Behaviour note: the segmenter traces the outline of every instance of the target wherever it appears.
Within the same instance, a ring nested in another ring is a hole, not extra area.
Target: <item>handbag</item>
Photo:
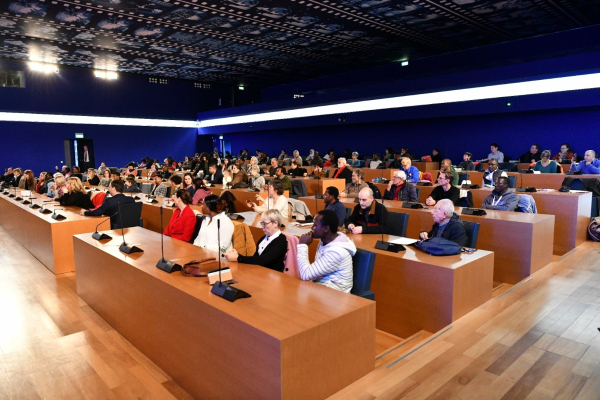
[[[423,251],[430,254],[435,256],[452,255],[460,254],[462,247],[456,243],[442,237],[435,237],[417,242],[413,245]]]
[[[600,239],[600,217],[594,217],[596,218],[592,218],[592,220],[588,227],[588,233],[591,239],[599,243]]]
[[[209,271],[213,270],[218,268],[218,261],[215,260],[217,259],[213,257],[211,258],[206,258],[204,259],[191,261],[187,263],[182,267],[181,274],[187,277],[200,277],[207,276]]]

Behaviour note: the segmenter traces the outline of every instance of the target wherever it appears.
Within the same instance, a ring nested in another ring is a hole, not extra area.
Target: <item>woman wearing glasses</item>
[[[261,265],[261,266],[281,272],[284,270],[284,261],[287,251],[287,240],[284,234],[280,230],[282,223],[280,212],[274,209],[269,209],[262,214],[260,223],[265,234],[258,242],[255,254],[252,256],[242,256],[233,248],[224,254],[228,261],[235,262]]]

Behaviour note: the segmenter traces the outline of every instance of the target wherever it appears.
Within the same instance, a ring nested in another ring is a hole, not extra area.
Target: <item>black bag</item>
[[[600,242],[600,217],[594,217],[588,227],[588,233],[591,239],[597,242]]]
[[[242,182],[238,182],[232,186],[232,189],[247,188],[251,187],[247,184],[249,183]]]
[[[449,255],[455,255],[461,253],[462,246],[455,243],[442,237],[434,237],[429,239],[416,242],[414,246],[423,251],[432,255],[438,256]]]

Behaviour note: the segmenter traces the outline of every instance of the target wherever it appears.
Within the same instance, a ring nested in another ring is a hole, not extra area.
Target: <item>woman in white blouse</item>
[[[202,213],[207,216],[203,221],[198,235],[194,242],[194,245],[210,250],[224,253],[228,251],[232,248],[232,239],[234,231],[234,225],[224,212],[226,203],[215,195],[206,196],[202,205]],[[220,222],[220,234],[218,226]]]
[[[255,212],[262,213],[269,209],[274,209],[278,210],[282,218],[288,218],[288,205],[287,198],[283,196],[284,191],[283,184],[280,180],[273,179],[267,186],[268,196],[266,200],[257,194],[256,197],[258,201],[264,203],[260,206],[255,203],[248,200],[247,202],[249,206],[253,208]]]

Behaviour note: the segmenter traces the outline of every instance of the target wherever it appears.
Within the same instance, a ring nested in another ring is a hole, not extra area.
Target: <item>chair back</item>
[[[348,219],[351,215],[352,214],[353,208],[351,208],[345,207],[345,219],[341,224],[340,222],[340,226],[345,226],[345,224]]]
[[[459,199],[460,201],[460,207],[470,207],[470,208],[474,207],[474,205],[472,193],[469,189],[466,196]]]
[[[405,213],[399,213],[390,211],[386,214],[388,215],[388,219],[389,233],[390,235],[406,237],[406,234],[409,217],[409,214]]]
[[[135,203],[124,204],[119,206],[119,212],[114,218],[113,222],[111,218],[111,229],[117,229],[126,228],[138,226],[142,226],[141,215],[143,204],[142,202],[133,202]]]
[[[416,196],[417,200],[415,201],[420,202],[421,194],[421,188],[417,187],[416,188]]]
[[[475,222],[467,221],[463,220],[463,224],[468,240],[466,245],[464,246],[467,247],[472,248],[476,248],[480,224]]]
[[[518,170],[518,166],[516,163],[508,162],[502,162],[504,163],[499,163],[498,166],[499,169],[508,172],[517,172]]]
[[[378,187],[371,182],[366,182],[371,190],[373,191],[373,195],[375,199],[382,199],[382,196],[380,191]]]
[[[192,243],[192,245],[199,234],[203,220],[204,220],[205,216],[201,214],[197,214],[196,217],[196,223],[195,227],[194,232],[189,243]]]
[[[167,187],[167,189],[165,197],[169,198],[171,195],[171,187],[169,187],[171,186]]]
[[[509,184],[509,188],[516,188],[517,178],[517,176],[508,176]]]
[[[459,173],[458,181],[458,185],[461,186],[464,181],[469,180],[469,174],[467,173]]]
[[[353,286],[351,290],[351,293],[357,296],[372,300],[375,300],[375,294],[370,289],[376,254],[372,252],[360,249],[357,249],[357,251],[353,257]]]

